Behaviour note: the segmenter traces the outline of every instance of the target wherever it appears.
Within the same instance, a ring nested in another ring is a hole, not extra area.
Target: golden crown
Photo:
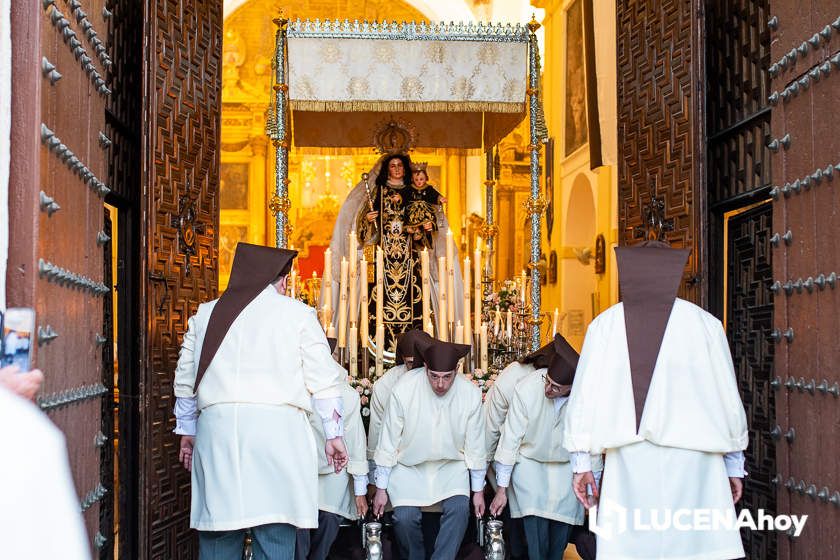
[[[428,162],[412,162],[411,167],[411,168],[413,172],[417,172],[421,171],[426,172],[427,170]]]

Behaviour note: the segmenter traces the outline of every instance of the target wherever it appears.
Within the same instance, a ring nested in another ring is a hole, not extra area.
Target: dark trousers
[[[440,523],[440,529],[435,540],[434,549],[431,555],[431,560],[453,560],[457,554],[467,527],[469,515],[469,499],[465,496],[454,496],[441,501],[442,513]],[[405,560],[426,560],[426,550],[422,527],[422,513],[420,507],[402,506],[394,508],[393,515],[394,532],[399,546],[401,557]]]
[[[317,529],[298,529],[296,539],[297,543],[295,555],[295,560],[326,560],[338,534],[341,521],[341,517],[336,514],[320,510],[318,511],[318,525]]]
[[[294,560],[295,542],[295,527],[288,524],[268,524],[251,528],[253,560]],[[199,539],[199,560],[238,560],[242,558],[244,553],[244,541],[247,529],[226,531],[198,531]]]
[[[523,523],[528,549],[528,556],[530,560],[562,560],[571,535],[572,526],[568,524],[535,516],[524,516]]]

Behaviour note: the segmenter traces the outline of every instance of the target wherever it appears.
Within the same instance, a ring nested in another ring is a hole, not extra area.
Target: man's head
[[[434,339],[430,344],[420,345],[419,350],[426,367],[426,375],[432,389],[437,396],[444,396],[451,388],[455,380],[458,362],[469,353],[470,346],[445,342]]]
[[[427,343],[433,340],[428,334],[421,330],[417,329],[412,329],[405,332],[399,337],[396,348],[396,365],[405,364],[407,371],[423,363],[418,350],[418,345],[422,343]]]
[[[578,353],[574,349],[563,337],[558,335],[553,342],[554,355],[551,360],[544,377],[545,387],[544,393],[547,398],[554,398],[567,396],[570,394],[579,357]]]

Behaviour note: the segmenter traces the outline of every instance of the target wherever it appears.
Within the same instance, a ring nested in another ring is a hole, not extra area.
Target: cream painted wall
[[[595,0],[596,40],[596,74],[598,78],[598,98],[605,165],[591,171],[588,144],[584,145],[568,157],[564,157],[566,41],[566,10],[573,0],[533,1],[544,10],[545,52],[543,63],[543,97],[548,128],[555,141],[554,167],[555,181],[555,219],[552,239],[548,240],[545,227],[543,235],[544,251],[548,260],[553,249],[558,255],[558,279],[556,284],[549,284],[543,288],[543,311],[551,315],[556,307],[565,315],[559,330],[580,350],[586,328],[593,317],[617,301],[617,278],[612,248],[617,240],[617,216],[616,129],[615,25],[608,22],[615,17],[614,3]],[[603,233],[607,244],[607,264],[605,274],[599,275],[594,273],[595,237]],[[585,248],[591,252],[589,265],[581,262]]]

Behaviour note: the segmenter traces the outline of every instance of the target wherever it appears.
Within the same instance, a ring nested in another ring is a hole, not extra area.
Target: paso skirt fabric
[[[286,523],[301,528],[317,528],[318,491],[317,458],[313,434],[305,411],[286,405],[266,405],[242,403],[223,403],[204,408],[198,418],[192,473],[191,527],[198,530],[217,531],[240,529],[271,523]]]
[[[613,529],[597,538],[597,560],[721,560],[742,558],[744,553],[739,530],[726,528],[722,523],[714,524],[710,521],[715,516],[736,516],[722,454],[703,452],[655,445],[645,441],[608,450],[604,469],[603,482],[596,525]]]

